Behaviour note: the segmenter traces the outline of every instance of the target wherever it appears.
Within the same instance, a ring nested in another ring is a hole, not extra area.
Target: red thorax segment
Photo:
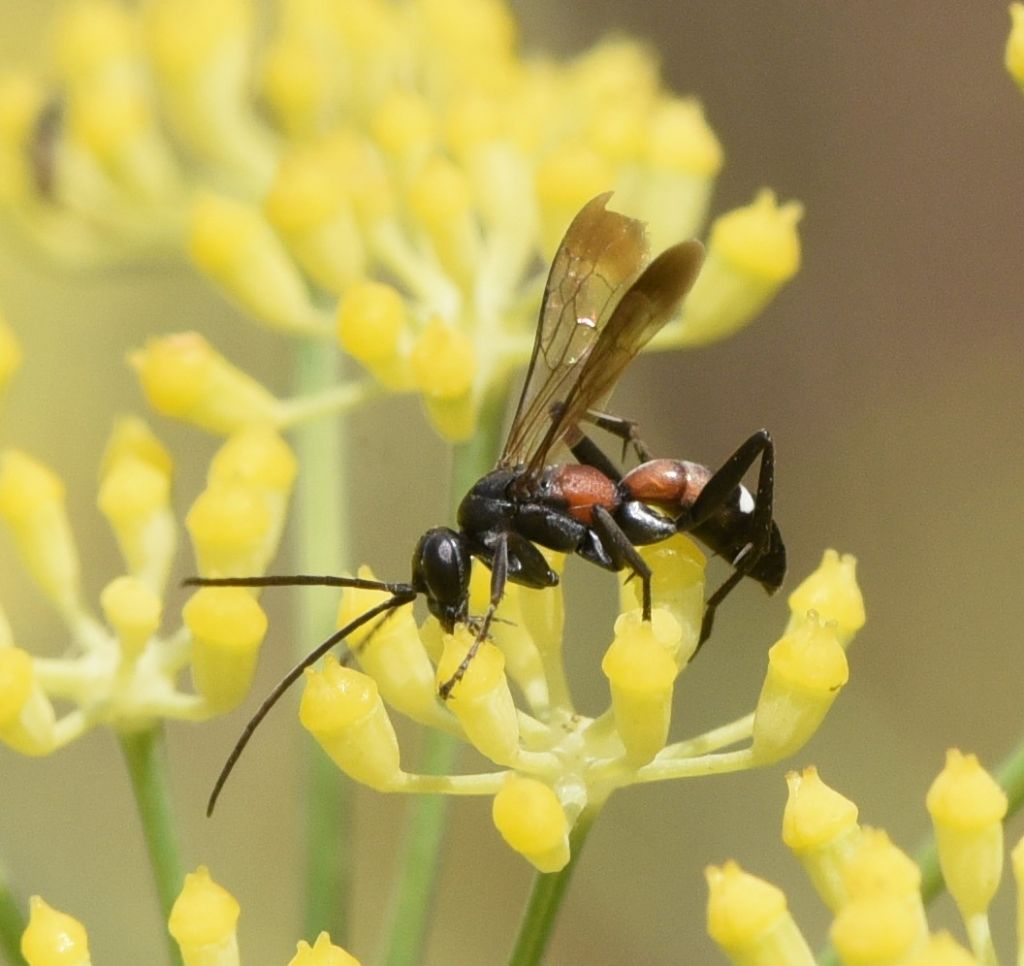
[[[590,466],[579,464],[564,464],[556,468],[549,481],[550,494],[555,500],[564,501],[570,516],[587,526],[593,525],[593,509],[599,505],[613,513],[619,501],[615,483],[600,471]]]

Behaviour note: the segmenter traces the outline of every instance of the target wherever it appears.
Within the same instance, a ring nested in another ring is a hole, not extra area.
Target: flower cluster
[[[360,671],[329,658],[322,670],[309,670],[300,711],[302,723],[347,775],[380,791],[491,796],[493,821],[506,842],[542,872],[561,870],[570,858],[569,834],[585,812],[595,812],[616,788],[640,783],[739,770],[774,762],[799,750],[817,728],[849,675],[844,649],[864,621],[863,602],[855,580],[855,560],[827,551],[820,568],[791,594],[789,624],[770,652],[763,686],[753,713],[689,740],[667,744],[674,688],[697,646],[704,603],[704,556],[688,538],[681,535],[665,543],[640,549],[654,573],[652,621],[641,621],[635,582],[622,582],[620,615],[601,665],[609,686],[609,707],[593,719],[573,707],[561,659],[562,606],[559,590],[508,587],[491,634],[445,703],[437,699],[438,686],[449,679],[475,640],[467,629],[446,636],[432,617],[417,629],[410,604],[349,641]],[[404,772],[388,707],[423,725],[456,735],[499,767],[477,774],[425,775]],[[340,627],[382,600],[377,591],[345,591],[337,620]],[[482,610],[488,591],[485,571],[475,568],[470,607]]]
[[[201,866],[193,873],[188,874],[168,919],[168,929],[178,947],[184,966],[239,966],[242,961],[237,940],[236,926],[240,913],[239,904],[229,892],[213,880],[205,866]],[[51,908],[40,896],[33,896],[30,905],[30,919],[21,939],[21,952],[29,966],[90,966],[91,961],[86,928],[72,916]],[[287,966],[359,966],[359,962],[342,948],[332,943],[328,934],[323,931],[312,946],[304,941],[298,942],[296,954]]]
[[[943,879],[960,912],[972,953],[968,952],[946,932],[930,933],[923,902],[921,869],[881,831],[859,825],[857,806],[823,782],[814,768],[788,774],[789,796],[783,819],[782,838],[802,864],[817,893],[834,915],[830,936],[841,963],[862,965],[901,964],[908,966],[963,966],[997,963],[989,927],[988,910],[999,886],[1003,864],[1003,820],[1009,807],[1005,793],[974,757],[955,750],[949,750],[945,767],[930,787],[926,801],[933,825]],[[709,870],[708,932],[734,963],[813,964],[815,960],[788,910],[781,890],[730,863]],[[1012,865],[1017,885],[1018,961],[1024,952],[1024,839],[1012,852]]]
[[[62,619],[70,636],[66,657],[32,657],[0,614],[0,742],[31,756],[51,753],[102,722],[126,733],[144,728],[163,718],[199,721],[234,707],[247,694],[267,621],[253,593],[235,588],[202,589],[182,609],[182,626],[163,630],[163,598],[177,543],[177,525],[170,505],[172,466],[170,455],[141,419],[124,417],[114,428],[101,462],[98,507],[110,525],[124,562],[124,572],[107,583],[99,598],[102,619],[93,612],[82,593],[79,556],[65,508],[63,484],[54,472],[19,449],[0,453],[0,513],[31,576]],[[211,460],[206,488],[195,499],[185,521],[201,571],[205,574],[262,573],[276,549],[295,472],[294,460],[286,444],[270,429],[251,427],[230,437]],[[184,669],[190,668],[194,692],[180,691],[176,681]],[[71,707],[58,715],[54,700]]]
[[[616,207],[647,222],[656,251],[701,230],[723,153],[696,100],[666,93],[648,51],[630,40],[607,41],[569,62],[524,58],[517,49],[514,20],[502,0],[347,0],[332,4],[279,0],[262,28],[246,0],[149,0],[137,14],[113,0],[75,0],[62,6],[53,34],[58,90],[25,73],[0,80],[0,210],[47,249],[72,259],[130,258],[152,250],[185,249],[202,272],[254,319],[305,339],[337,342],[371,377],[274,415],[281,424],[324,409],[344,410],[375,389],[419,392],[435,425],[451,441],[472,435],[481,406],[505,387],[510,373],[528,357],[547,263],[572,215],[592,196],[614,189]],[[716,339],[750,320],[799,267],[798,206],[763,190],[751,205],[724,215],[711,226],[707,262],[684,313],[655,340],[663,348]]]

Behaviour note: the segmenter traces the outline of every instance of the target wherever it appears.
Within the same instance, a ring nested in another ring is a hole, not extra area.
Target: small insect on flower
[[[606,210],[610,192],[590,200],[574,218],[553,260],[543,298],[533,351],[522,393],[497,467],[472,486],[458,510],[458,529],[435,527],[421,536],[413,555],[411,581],[402,584],[361,578],[309,575],[189,579],[186,584],[204,586],[247,586],[316,585],[380,590],[391,595],[337,631],[285,675],[247,725],[218,778],[209,803],[210,812],[227,777],[256,727],[285,690],[313,663],[360,628],[423,595],[432,614],[448,634],[466,624],[475,636],[464,657],[438,691],[447,701],[485,640],[508,581],[532,588],[554,587],[559,579],[537,546],[577,555],[610,571],[629,570],[641,583],[643,620],[651,621],[651,570],[636,547],[661,542],[680,532],[689,533],[730,562],[734,571],[707,601],[697,648],[710,636],[716,608],[745,576],[755,579],[771,594],[781,586],[786,567],[785,549],[773,516],[774,451],[771,436],[763,429],[751,435],[716,472],[696,462],[652,458],[632,422],[603,412],[604,404],[630,360],[675,315],[697,276],[704,253],[699,241],[679,242],[649,262],[643,222]],[[580,427],[589,422],[621,438],[642,462],[624,475]],[[468,614],[471,561],[475,556],[490,569],[490,600],[483,616]],[[752,495],[740,481],[759,459],[756,494]],[[551,464],[552,454],[564,444],[578,462]]]

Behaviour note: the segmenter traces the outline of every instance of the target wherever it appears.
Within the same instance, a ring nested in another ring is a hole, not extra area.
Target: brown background
[[[636,363],[616,395],[617,407],[641,420],[654,451],[716,463],[755,427],[769,426],[779,444],[778,511],[796,578],[813,568],[826,545],[857,553],[870,621],[851,653],[852,677],[825,726],[793,766],[817,762],[827,780],[860,803],[862,818],[911,848],[928,827],[922,798],[949,745],[975,751],[992,766],[1015,744],[1021,729],[1024,430],[1024,101],[1001,67],[1008,20],[1004,3],[675,2],[623,4],[593,0],[558,6],[524,0],[518,5],[526,47],[574,53],[611,30],[657,39],[671,87],[700,95],[728,154],[714,210],[746,202],[763,183],[806,203],[804,271],[757,324],[729,342],[690,354],[646,358]],[[6,403],[0,440],[30,448],[65,474],[91,592],[117,571],[112,543],[94,508],[95,465],[111,412],[140,406],[122,354],[149,334],[196,325],[237,360],[283,388],[275,339],[242,324],[183,266],[69,277],[5,239],[0,257],[0,303],[23,337],[28,362]],[[784,768],[635,790],[615,796],[594,832],[574,881],[550,958],[551,963],[668,963],[718,961],[704,933],[704,865],[731,857],[785,887],[796,915],[816,945],[826,920],[795,862],[778,843]],[[88,923],[97,963],[144,962],[162,927],[156,918],[124,772],[113,740],[102,730],[52,760],[26,761],[0,751],[0,854],[17,882]],[[285,962],[296,939],[300,734],[284,713],[266,726],[213,822],[201,818],[203,798],[243,715],[203,728],[171,727],[171,748],[188,863],[206,862],[243,904],[242,941],[246,963]],[[355,421],[357,555],[402,578],[415,534],[446,516],[444,449],[423,428],[415,403],[391,400]],[[530,876],[523,863],[496,842],[486,806],[470,801],[455,808],[431,963],[501,962]],[[679,686],[676,728],[680,737],[751,708],[774,631],[784,620],[785,604],[749,587],[721,615],[714,643]],[[354,951],[369,958],[379,927],[403,803],[371,794],[360,797],[361,873]],[[0,559],[0,595],[22,643],[39,651],[61,647],[61,630],[38,604],[5,544]],[[607,613],[572,628],[580,704],[596,708],[602,690],[594,657],[605,643]],[[39,46],[38,18],[51,4],[5,0],[0,55],[7,64]],[[608,578],[591,567],[569,570],[573,600],[608,598]],[[164,422],[158,428],[175,450],[205,456],[213,445]],[[268,647],[262,679],[267,684],[287,661],[288,647]],[[1011,917],[1007,895],[997,909],[997,929],[1007,952]],[[184,469],[178,492],[182,507],[199,484],[195,467]],[[284,594],[271,614],[278,646],[290,602]],[[411,439],[381,438],[380,425],[411,427]],[[936,917],[953,922],[947,900]],[[1024,829],[1011,822],[1011,844]]]

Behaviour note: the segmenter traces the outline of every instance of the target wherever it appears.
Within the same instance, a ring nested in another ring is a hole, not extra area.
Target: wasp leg
[[[741,483],[743,477],[760,457],[760,462],[754,508],[748,541],[731,562],[736,571],[711,595],[706,604],[699,641],[693,656],[698,652],[711,633],[716,609],[734,588],[752,569],[770,545],[773,519],[774,467],[774,444],[767,430],[762,429],[748,438],[706,483],[690,511],[681,521],[680,530],[692,530],[710,518],[730,497]]]
[[[622,459],[625,459],[628,448],[632,446],[639,460],[645,462],[653,458],[645,443],[640,438],[638,430],[639,423],[596,410],[589,410],[583,417],[586,421],[603,429],[623,441]],[[622,479],[622,472],[594,441],[576,427],[580,437],[569,447],[579,463],[596,468],[616,483]],[[552,418],[557,419],[562,407],[560,402],[551,407]]]
[[[652,571],[629,538],[607,510],[599,505],[594,507],[593,514],[594,522],[593,527],[617,569],[629,568],[642,582],[642,616],[645,621],[650,621],[652,608],[651,587]]]
[[[639,432],[639,423],[632,420],[595,410],[588,410],[584,418],[588,421],[622,440],[623,444],[622,458],[625,459],[627,449],[631,446],[640,462],[646,462],[653,459],[653,455],[641,438]]]
[[[495,612],[502,599],[508,578],[509,561],[508,554],[508,535],[504,532],[499,535],[494,547],[494,554],[490,564],[491,571],[490,598],[488,609],[479,623],[474,641],[452,676],[439,687],[439,695],[442,700],[447,700],[455,686],[461,681],[483,642],[487,639],[490,625],[494,617]]]

